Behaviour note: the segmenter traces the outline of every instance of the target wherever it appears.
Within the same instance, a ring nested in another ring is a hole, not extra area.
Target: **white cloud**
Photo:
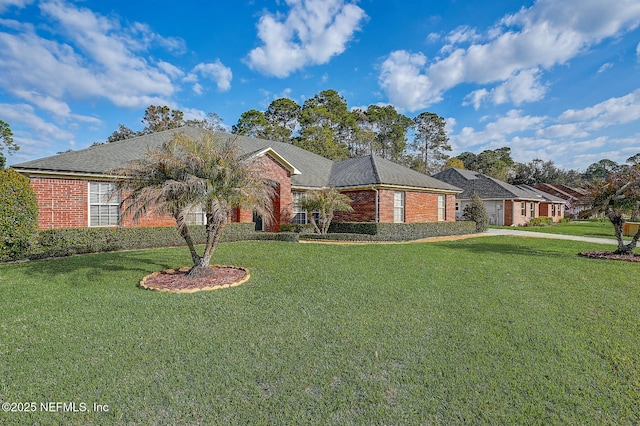
[[[310,64],[325,64],[334,56],[341,54],[366,15],[361,8],[352,3],[347,3],[343,0],[285,0],[290,9],[286,17],[268,13],[262,16],[257,24],[259,37],[263,45],[250,51],[246,60],[250,68],[265,74],[282,78]]]
[[[187,77],[183,81],[189,82],[193,82],[195,83],[193,88],[196,93],[201,94],[203,89],[201,85],[198,82],[198,75],[208,78],[216,82],[217,88],[220,92],[228,91],[231,87],[232,73],[231,69],[223,65],[221,61],[217,60],[213,63],[201,63],[194,67]]]
[[[412,54],[405,51],[395,51],[382,63],[379,79],[379,84],[386,93],[392,103],[398,106],[399,109],[404,110],[414,111],[430,104],[435,103],[441,100],[441,94],[432,90],[432,81],[425,75],[421,73],[421,69],[426,64],[427,58],[421,53]]]
[[[576,123],[571,123],[567,124],[558,124],[549,126],[543,129],[537,131],[536,135],[540,137],[554,138],[554,139],[571,137],[572,138],[582,138],[586,137],[590,134],[583,129],[582,129],[580,125]]]
[[[532,102],[542,99],[546,93],[547,89],[539,80],[540,71],[536,68],[521,71],[500,85],[490,90],[484,89],[480,89],[470,93],[465,99],[462,105],[467,105],[472,104],[476,110],[480,107],[481,103],[488,102],[498,105],[510,102],[518,106],[526,102]]]
[[[72,133],[65,130],[64,129],[44,120],[35,113],[35,109],[30,105],[26,104],[0,104],[0,110],[2,111],[3,119],[13,125],[20,123],[27,125],[32,131],[38,139],[45,140],[72,140],[74,136]],[[22,146],[17,140],[15,141]]]
[[[613,67],[613,64],[609,62],[604,64],[598,69],[597,73],[600,74],[604,72]]]
[[[547,119],[546,117],[526,115],[524,117],[519,110],[510,110],[506,115],[498,118],[494,121],[488,123],[483,130],[477,131],[471,127],[465,127],[457,134],[451,136],[452,144],[458,149],[463,149],[478,145],[489,145],[497,147],[508,145],[511,136],[525,132],[535,131],[541,128]]]
[[[24,7],[33,2],[33,0],[0,0],[0,13],[2,13],[10,7],[24,8]]]
[[[182,40],[164,38],[152,32],[146,25],[135,23],[123,28],[118,18],[101,16],[87,9],[60,1],[49,1],[40,3],[42,14],[48,21],[46,25],[48,33],[53,33],[56,38],[41,36],[36,29],[45,27],[29,24],[13,25],[13,32],[0,32],[0,76],[0,86],[7,92],[58,116],[72,117],[66,99],[106,99],[119,107],[142,107],[154,102],[166,104],[168,98],[178,90],[174,81],[185,75],[179,68],[167,62],[149,60],[148,49],[158,46],[179,50],[183,44]]]
[[[514,88],[523,82],[523,76],[532,77],[528,70],[536,70],[536,79],[540,78],[539,72],[560,64],[564,64],[591,46],[608,37],[613,37],[637,27],[640,23],[640,3],[636,0],[621,0],[610,4],[597,0],[567,0],[560,2],[552,0],[539,0],[532,6],[502,19],[497,27],[487,33],[488,42],[472,44],[466,48],[449,46],[445,49],[449,55],[430,63],[413,63],[409,74],[406,69],[406,57],[420,55],[401,51],[392,52],[383,63],[380,80],[380,84],[394,104],[412,111],[423,108],[441,99],[444,92],[462,83],[474,83],[488,85],[497,83],[501,85],[490,99],[496,101],[514,95],[513,100],[522,102],[540,99],[545,87],[537,81],[527,86],[525,91]],[[474,31],[452,33],[450,40],[459,42],[477,39]],[[413,87],[420,91],[409,98],[402,94],[402,86],[407,87],[407,77],[416,82]],[[470,102],[474,104],[490,95],[482,91],[470,96]],[[393,72],[401,73],[400,78],[394,78]],[[510,83],[519,78],[520,82]]]
[[[507,146],[511,147],[513,158],[517,161],[525,162],[535,158],[550,160],[565,159],[556,165],[560,167],[584,170],[589,164],[607,157],[621,164],[629,157],[640,152],[640,134],[627,137],[616,137],[614,131],[598,132],[607,127],[629,123],[640,120],[640,88],[627,95],[610,99],[583,109],[568,109],[557,117],[524,115],[518,110],[511,110],[504,116],[490,118],[484,117],[478,121],[485,124],[479,129],[467,126],[457,133],[449,133],[452,146],[456,152],[471,150],[475,152]]]
[[[570,109],[561,114],[559,120],[563,122],[581,122],[586,129],[595,130],[619,124],[623,124],[638,120],[640,120],[640,88],[633,92],[621,97],[612,98],[592,106],[580,110]]]

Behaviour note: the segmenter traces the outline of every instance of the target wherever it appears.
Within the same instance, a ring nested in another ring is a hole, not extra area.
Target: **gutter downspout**
[[[372,187],[372,189],[375,193],[375,223],[379,223],[379,193],[377,189],[378,188]]]

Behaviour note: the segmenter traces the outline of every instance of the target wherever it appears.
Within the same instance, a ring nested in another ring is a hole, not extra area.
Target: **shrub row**
[[[81,228],[44,230],[37,233],[36,240],[26,258],[33,259],[66,256],[77,254],[123,250],[178,246],[182,246],[186,243],[174,227],[147,227],[143,228]],[[221,240],[225,242],[256,239],[259,233],[255,232],[253,223],[230,223],[226,227]],[[204,244],[206,235],[204,226],[193,226],[189,228],[196,244]],[[288,237],[282,236],[283,241]]]
[[[336,223],[331,225],[330,233],[325,236],[309,233],[302,234],[302,238],[313,239],[320,239],[346,241],[405,241],[442,236],[471,234],[476,233],[476,226],[475,222],[469,221],[460,221],[458,222],[405,223]]]

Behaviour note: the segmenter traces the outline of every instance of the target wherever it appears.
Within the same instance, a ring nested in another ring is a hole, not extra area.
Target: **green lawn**
[[[608,220],[602,221],[595,220],[593,221],[577,221],[562,223],[558,223],[551,226],[543,227],[500,227],[496,226],[496,228],[504,228],[535,232],[570,235],[590,237],[615,239],[614,230],[613,226]]]
[[[271,242],[222,243],[215,262],[250,267],[251,281],[236,288],[191,294],[169,294],[140,290],[136,285],[141,278],[152,271],[185,265],[190,257],[184,248],[111,253],[45,261],[0,265],[0,402],[38,403],[35,413],[0,412],[1,425],[26,424],[335,424],[637,424],[640,420],[640,289],[637,264],[581,258],[576,253],[594,248],[587,243],[502,237],[485,237],[454,241],[398,245],[330,245]],[[87,412],[43,412],[40,402],[75,402],[77,411],[86,403]],[[93,412],[93,403],[108,405],[108,412]]]

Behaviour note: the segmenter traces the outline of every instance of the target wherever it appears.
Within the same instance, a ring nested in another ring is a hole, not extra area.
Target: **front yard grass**
[[[583,259],[576,254],[593,248],[587,243],[502,237],[484,237],[464,240],[402,245],[333,245],[256,242],[224,243],[216,253],[214,262],[249,267],[252,279],[238,288],[189,294],[171,294],[140,290],[136,282],[153,271],[186,265],[189,257],[185,247],[79,256],[65,259],[0,265],[0,402],[37,402],[38,410],[29,413],[0,412],[0,424],[460,424],[637,424],[640,420],[640,289],[637,263]],[[76,402],[77,412],[43,412],[40,402]],[[93,403],[109,406],[107,412],[93,412]]]

